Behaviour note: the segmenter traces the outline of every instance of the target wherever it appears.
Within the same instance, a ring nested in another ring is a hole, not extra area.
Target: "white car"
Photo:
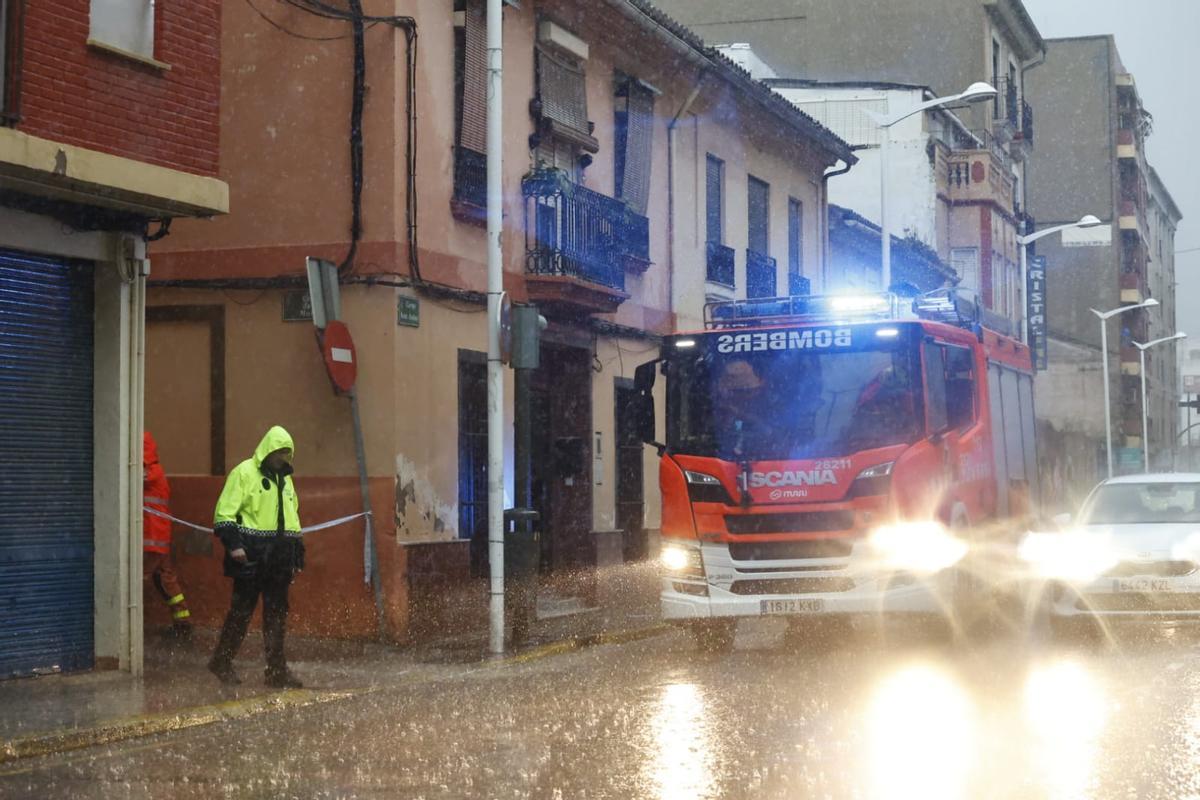
[[[1200,474],[1169,473],[1120,477],[1103,481],[1090,493],[1076,518],[1058,518],[1062,530],[1048,533],[1030,533],[1022,543],[1019,552],[1035,576],[1042,607],[1050,612],[1052,623],[1085,618],[1152,618],[1167,619],[1200,617]]]

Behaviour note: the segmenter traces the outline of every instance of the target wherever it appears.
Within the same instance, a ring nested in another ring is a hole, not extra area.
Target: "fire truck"
[[[947,288],[915,299],[892,295],[806,296],[711,303],[705,307],[704,330],[666,337],[659,358],[636,369],[637,413],[642,439],[659,450],[662,503],[663,617],[692,629],[702,647],[730,647],[738,618],[783,615],[802,625],[801,617],[903,612],[954,615],[986,589],[989,554],[1010,549],[1036,497],[1036,452],[1031,351],[982,311],[978,301]],[[654,386],[658,375],[665,376],[666,431],[660,443],[655,427]]]

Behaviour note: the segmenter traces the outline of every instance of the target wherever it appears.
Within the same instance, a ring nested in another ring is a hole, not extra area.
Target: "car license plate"
[[[760,600],[760,611],[762,615],[819,613],[824,611],[824,599],[788,599],[786,600]]]
[[[1165,579],[1136,578],[1128,579],[1114,579],[1113,591],[1120,593],[1136,593],[1165,592],[1169,591],[1169,581]]]

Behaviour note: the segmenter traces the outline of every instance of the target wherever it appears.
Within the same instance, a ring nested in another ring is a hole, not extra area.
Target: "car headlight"
[[[701,555],[699,547],[679,544],[665,544],[660,553],[660,562],[665,570],[676,576],[700,579],[703,577],[703,568]]]
[[[918,573],[931,574],[952,566],[964,557],[968,549],[966,543],[954,536],[941,523],[934,521],[918,521],[885,525],[874,530],[868,540],[872,549],[885,566],[891,569]]]
[[[1103,537],[1069,530],[1055,533],[1030,532],[1024,539],[1018,549],[1019,555],[1039,577],[1070,582],[1090,582],[1117,564],[1122,559],[1111,542]]]

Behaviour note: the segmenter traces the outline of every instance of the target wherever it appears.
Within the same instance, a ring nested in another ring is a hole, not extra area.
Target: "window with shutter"
[[[149,58],[154,58],[155,38],[155,0],[91,0],[89,39],[129,53]]]
[[[766,182],[749,175],[748,182],[748,241],[749,249],[764,256],[769,255],[769,186]]]
[[[648,200],[652,145],[654,93],[636,79],[628,78],[619,82],[616,94],[615,156],[616,162],[616,196],[625,201],[637,214],[645,215],[648,207]]]
[[[803,272],[803,203],[795,198],[789,198],[788,209],[788,276],[801,276]]]
[[[452,208],[456,216],[467,221],[483,222],[486,205],[486,95],[487,73],[486,14],[482,0],[466,0],[461,3],[462,25],[455,32],[456,106],[456,141],[454,165],[454,188]]]
[[[724,244],[723,229],[723,196],[724,162],[709,153],[706,159],[706,241],[718,244]]]
[[[578,60],[556,52],[546,47],[538,46],[536,51],[537,57],[537,81],[540,115],[545,134],[567,141],[589,152],[597,152],[599,148],[598,142],[591,134],[587,111],[585,75],[583,64]]]

